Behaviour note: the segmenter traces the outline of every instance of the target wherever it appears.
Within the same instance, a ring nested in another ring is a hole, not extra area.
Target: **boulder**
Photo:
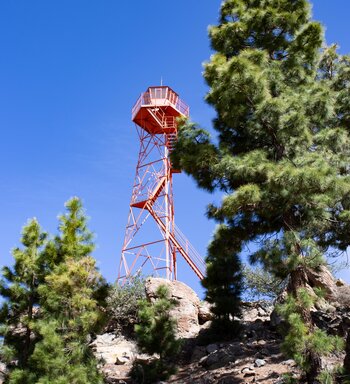
[[[205,346],[195,346],[192,352],[191,358],[191,362],[197,362],[207,355],[207,351]]]
[[[102,361],[105,364],[112,364],[110,365],[119,364],[117,365],[131,364],[137,353],[137,347],[135,342],[128,340],[121,336],[117,337],[115,334],[109,333],[105,333],[107,334],[98,335],[94,341],[90,345],[97,359]]]
[[[216,344],[210,344],[206,346],[206,352],[209,354],[213,352],[214,352],[219,349],[219,346]]]
[[[350,324],[350,308],[345,308],[337,307],[335,311],[330,312],[320,311],[316,311],[312,312],[312,318],[316,326],[321,329],[332,335],[336,335],[341,337],[345,337],[349,328]]]
[[[349,309],[350,309],[350,286],[345,284],[340,286],[337,286],[337,296],[335,305],[340,308]]]
[[[316,270],[308,269],[307,274],[310,286],[315,287],[321,288],[325,291],[326,296],[325,296],[327,300],[335,300],[337,293],[337,284],[336,280],[330,271],[326,266],[321,266]]]
[[[117,366],[113,364],[105,364],[101,369],[101,371],[105,378],[106,383],[111,384],[119,384],[129,382],[129,378],[130,366],[120,365],[122,366]]]
[[[148,278],[145,285],[146,295],[150,301],[154,301],[156,298],[156,291],[160,285],[164,285],[168,288],[171,298],[176,300],[179,304],[172,310],[171,315],[177,320],[177,336],[180,338],[191,338],[196,336],[200,330],[199,321],[199,313],[200,301],[196,293],[189,287],[185,284],[179,281],[171,281],[160,278]]]
[[[258,368],[266,365],[266,361],[263,359],[256,359],[254,365],[255,363],[255,367],[259,367]]]
[[[199,324],[202,325],[209,321],[213,319],[213,315],[210,309],[211,309],[211,307],[209,303],[205,301],[201,301],[199,305],[198,312],[198,316]]]
[[[244,376],[245,377],[251,377],[256,375],[256,373],[253,367],[251,366],[247,367],[244,367],[241,371],[241,372]]]
[[[311,309],[312,312],[318,312],[316,311],[327,312],[334,312],[335,308],[332,304],[336,304],[339,299],[339,287],[336,280],[330,271],[326,266],[322,265],[316,269],[307,269],[306,271],[307,283],[305,288],[310,295],[316,297],[316,295],[313,289],[316,288],[320,288],[324,291],[325,295],[325,299],[318,299],[315,305]],[[282,323],[282,319],[274,308],[270,316],[271,324],[273,326],[277,326]],[[286,301],[287,293],[287,289],[285,289],[278,297],[275,302],[275,304],[281,304]],[[346,289],[346,286],[341,288],[342,289]]]
[[[244,322],[254,322],[258,319],[262,320],[263,321],[268,321],[273,310],[273,306],[269,303],[264,301],[257,301],[253,302],[245,302],[241,303],[242,311],[242,315],[241,317]]]
[[[221,348],[215,350],[204,357],[199,361],[200,365],[210,370],[219,368],[224,366],[231,362],[236,361],[244,352],[242,347],[239,342],[234,342],[230,344],[222,346]],[[215,348],[211,348],[208,350],[212,350]],[[213,346],[215,344],[210,344]]]
[[[342,287],[348,285],[343,281],[345,280],[343,280],[339,278],[339,279],[336,280],[336,286],[338,287]]]
[[[226,349],[221,349],[211,353],[206,357],[205,358],[200,360],[200,364],[206,368],[211,370],[226,366],[229,362],[232,362],[236,360],[236,356],[232,354]]]

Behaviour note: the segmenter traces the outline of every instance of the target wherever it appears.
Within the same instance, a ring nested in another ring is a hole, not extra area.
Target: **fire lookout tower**
[[[150,275],[155,275],[172,280],[177,280],[177,256],[181,255],[198,277],[202,279],[205,273],[205,264],[201,257],[176,226],[174,220],[173,183],[173,174],[180,171],[173,169],[169,156],[177,138],[177,117],[189,117],[189,108],[169,86],[157,86],[148,88],[138,99],[132,110],[132,119],[136,127],[140,143],[140,147],[130,205],[118,276],[118,281],[123,282],[128,278],[142,271]]]

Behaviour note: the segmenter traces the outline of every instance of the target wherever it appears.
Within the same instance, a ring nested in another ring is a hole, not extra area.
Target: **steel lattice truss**
[[[200,279],[204,278],[205,268],[205,263],[181,232],[176,226],[174,221],[173,174],[178,172],[172,168],[169,156],[177,136],[177,117],[189,115],[189,110],[186,104],[181,101],[176,93],[169,88],[170,87],[151,87],[140,96],[132,111],[132,117],[135,122],[140,142],[140,147],[128,218],[119,269],[118,280],[123,283],[126,279],[139,273],[164,277],[171,279],[177,279],[177,258],[179,254],[183,257]]]

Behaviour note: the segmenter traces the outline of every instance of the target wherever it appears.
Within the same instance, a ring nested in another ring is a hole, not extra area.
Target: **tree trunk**
[[[317,379],[320,374],[322,370],[322,364],[320,356],[316,353],[312,351],[308,351],[307,356],[307,362],[310,368],[309,369],[306,373],[306,379],[308,384],[320,384],[320,381]]]
[[[318,384],[320,383],[317,379],[322,370],[322,366],[321,359],[320,355],[309,349],[306,353],[306,363],[309,368],[306,374],[306,379],[308,384]],[[306,288],[308,281],[307,272],[303,266],[299,266],[296,270],[291,273],[289,282],[287,287],[287,291],[297,298],[298,291],[302,288]],[[311,315],[311,312],[309,308],[302,308],[301,313],[302,318],[304,322],[307,326],[311,334],[314,330],[314,326]]]

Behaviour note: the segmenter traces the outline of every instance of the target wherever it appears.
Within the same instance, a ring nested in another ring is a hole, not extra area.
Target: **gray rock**
[[[334,277],[330,271],[326,266],[321,265],[317,270],[312,269],[308,269],[307,276],[312,287],[317,287],[321,288],[325,291],[326,297],[329,301],[336,297],[337,290],[337,286],[336,281]]]
[[[107,334],[98,335],[94,341],[90,345],[95,355],[98,360],[102,360],[106,364],[115,364],[118,359],[128,358],[131,365],[131,361],[137,353],[137,347],[135,342],[128,340],[123,337],[118,337],[111,333],[105,333]],[[127,364],[126,362],[122,364]]]
[[[117,365],[124,365],[130,363],[130,357],[128,356],[118,356],[115,363]]]
[[[200,364],[206,368],[209,369],[216,369],[222,367],[226,365],[230,362],[236,361],[236,357],[234,355],[230,354],[228,350],[224,349],[220,349],[214,352],[213,352],[206,357],[202,359],[201,358]]]
[[[236,342],[235,342],[226,347],[227,351],[228,349],[229,354],[237,357],[238,356],[242,356],[240,355],[244,354],[243,345],[242,343]]]
[[[244,377],[248,377],[255,376],[256,374],[254,369],[250,367],[245,367],[241,370],[241,373],[245,374],[244,375]]]
[[[138,363],[145,364],[147,364],[158,359],[159,359],[159,355],[156,355],[156,354],[152,356],[145,354],[140,354],[136,356],[134,361]]]
[[[287,359],[289,360],[286,360],[281,363],[282,365],[286,365],[292,367],[296,366],[296,362],[292,359]]]
[[[193,351],[192,354],[191,358],[191,362],[195,362],[198,361],[207,355],[206,348],[202,346],[196,346]]]
[[[261,367],[265,365],[266,365],[266,361],[263,359],[256,359],[255,362],[255,366],[257,367]]]
[[[1,362],[0,363],[0,384],[3,384],[5,380],[6,376],[7,369],[5,364]]]
[[[205,301],[201,301],[198,307],[198,316],[199,324],[202,325],[209,321],[213,319],[213,315],[210,309],[210,305],[209,303]]]
[[[233,377],[235,376],[230,375],[228,376],[226,376],[220,379],[217,384],[237,384],[237,378]]]
[[[254,370],[254,368],[250,366],[245,366],[247,367],[242,368],[241,373],[253,372]]]
[[[3,384],[5,382],[6,370],[6,366],[5,364],[0,362],[0,384]]]
[[[215,384],[216,382],[216,380],[210,376],[209,375],[205,375],[194,381],[191,381],[191,384]]]
[[[270,322],[272,327],[276,327],[282,324],[283,320],[281,316],[279,315],[275,309],[274,309],[271,314],[270,317]]]
[[[206,348],[206,352],[209,354],[213,352],[214,352],[219,349],[219,346],[216,344],[209,344]]]
[[[273,309],[272,305],[266,302],[262,301],[257,301],[255,302],[248,302],[242,303],[242,320],[246,322],[253,322],[257,320],[259,318],[264,321],[268,320],[269,317]]]
[[[118,384],[123,381],[128,381],[128,378],[130,370],[130,366],[124,365],[118,366],[114,364],[105,364],[101,370],[101,371],[106,378],[106,382],[109,384]]]

